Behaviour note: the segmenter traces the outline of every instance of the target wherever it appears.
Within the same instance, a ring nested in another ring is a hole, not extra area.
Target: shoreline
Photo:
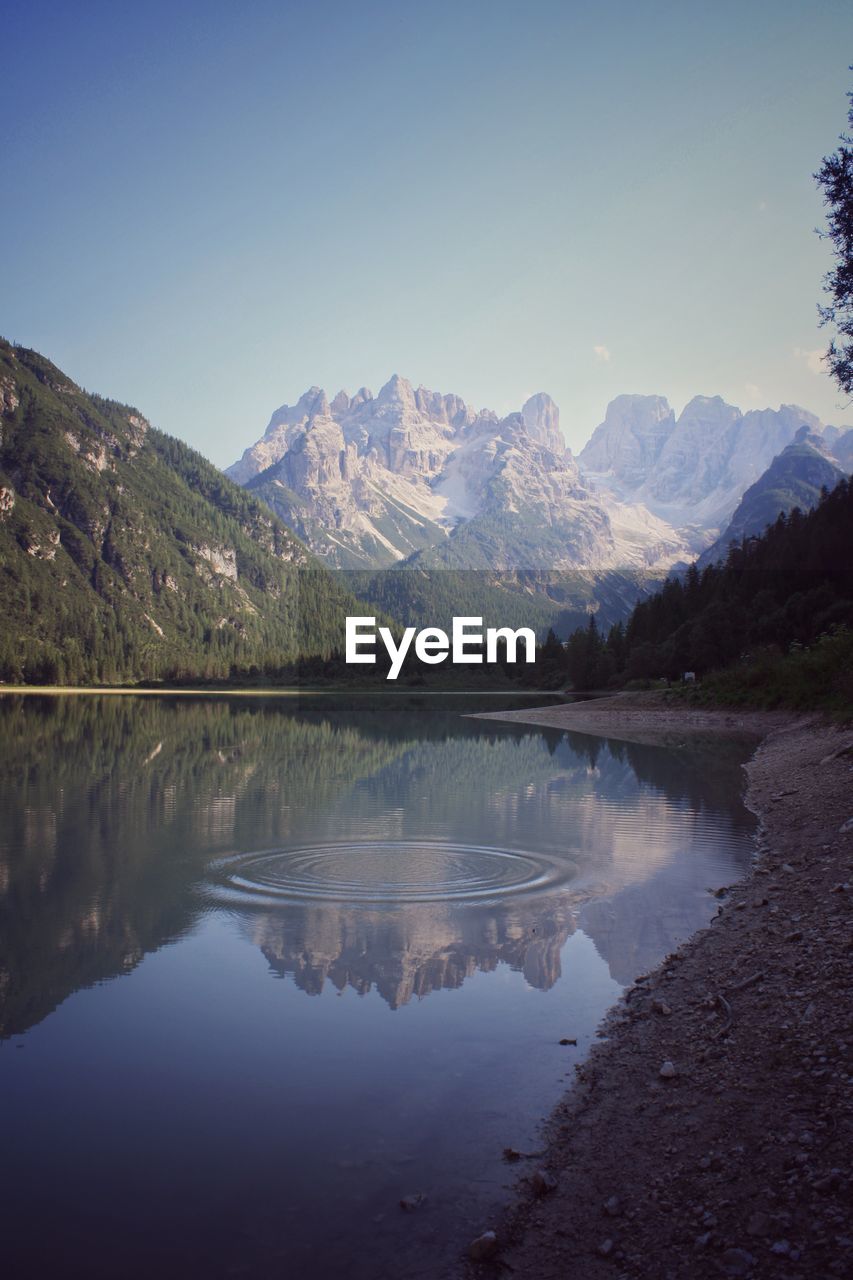
[[[765,738],[771,732],[793,722],[797,717],[789,711],[774,711],[696,708],[674,703],[657,692],[639,693],[620,693],[528,710],[477,713],[473,718],[543,726],[649,745],[678,745],[687,737],[698,735]]]
[[[661,705],[654,695],[619,695],[600,701],[524,712],[484,713],[484,718],[548,725],[630,741],[676,744],[692,734],[747,733],[762,738],[746,767],[746,802],[759,819],[754,864],[744,879],[720,892],[721,907],[716,918],[651,973],[637,978],[603,1022],[596,1047],[576,1069],[577,1078],[545,1124],[545,1154],[525,1162],[512,1205],[497,1226],[497,1250],[488,1262],[466,1262],[469,1276],[512,1275],[523,1280],[715,1280],[719,1276],[804,1280],[853,1274],[853,1227],[849,1152],[853,1147],[853,1006],[853,957],[849,943],[853,924],[853,728],[788,713],[681,710]]]
[[[306,695],[378,694],[384,696],[388,694],[415,696],[499,697],[504,699],[516,697],[554,697],[551,691],[492,689],[442,688],[424,688],[406,685],[400,687],[332,685],[303,685],[246,687],[236,686],[227,688],[198,686],[160,687],[113,686],[0,685],[0,696],[53,696],[78,695],[101,696],[141,696],[290,697]],[[498,713],[498,718],[505,718],[503,713]],[[492,713],[487,713],[487,718],[492,718]]]

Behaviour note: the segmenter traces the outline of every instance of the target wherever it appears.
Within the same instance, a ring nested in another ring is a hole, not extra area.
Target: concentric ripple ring
[[[573,878],[578,868],[570,859],[539,853],[454,843],[421,840],[337,843],[243,854],[219,860],[211,869],[214,891],[234,905],[273,905],[280,903],[332,902],[342,904],[400,904],[429,902],[482,903],[503,897],[547,891]]]

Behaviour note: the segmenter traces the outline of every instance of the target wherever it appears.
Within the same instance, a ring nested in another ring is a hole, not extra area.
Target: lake
[[[465,713],[542,703],[540,698],[391,694],[268,697],[3,696],[0,700],[0,1081],[3,1268],[10,1277],[337,1276],[367,1280],[451,1275],[467,1242],[495,1223],[517,1177],[536,1163],[506,1164],[502,1149],[540,1150],[542,1126],[621,989],[709,920],[717,908],[711,891],[740,877],[752,856],[753,819],[740,801],[745,742],[705,742],[674,748],[639,746],[553,730],[465,718]]]

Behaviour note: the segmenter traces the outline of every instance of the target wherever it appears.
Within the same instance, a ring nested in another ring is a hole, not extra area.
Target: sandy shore
[[[696,709],[675,704],[659,693],[622,693],[610,696],[525,710],[479,713],[475,718],[543,725],[627,741],[661,745],[675,745],[697,735],[762,736],[791,722],[791,715],[785,712],[737,711]]]
[[[530,1280],[642,1277],[657,1280],[694,1280],[723,1276],[805,1280],[853,1275],[853,1179],[850,1160],[853,1138],[853,732],[812,719],[669,710],[641,695],[507,714],[506,718],[645,742],[697,732],[759,732],[766,735],[747,767],[748,802],[760,818],[756,865],[748,878],[724,894],[716,920],[652,973],[637,980],[601,1029],[601,1042],[578,1071],[576,1083],[548,1123],[546,1156],[523,1163],[517,1205],[498,1227],[498,1251],[489,1262],[467,1264],[472,1275],[510,1275]]]

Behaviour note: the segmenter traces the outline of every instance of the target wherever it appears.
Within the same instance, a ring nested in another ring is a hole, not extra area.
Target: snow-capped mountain
[[[588,489],[561,433],[558,408],[547,394],[534,395],[518,412],[501,419],[491,410],[474,410],[458,397],[417,388],[396,374],[375,397],[364,387],[352,398],[340,391],[330,402],[322,390],[313,387],[293,406],[284,406],[274,413],[264,435],[227,473],[264,499],[327,563],[344,568],[381,567],[414,557],[424,565],[492,569],[664,569],[687,553],[686,542],[653,513],[608,497],[606,504]]]
[[[793,405],[744,413],[718,397],[694,397],[678,417],[662,395],[623,395],[614,400],[577,460],[566,447],[555,402],[543,392],[529,398],[519,411],[502,418],[489,409],[475,409],[458,397],[417,387],[395,374],[376,396],[364,387],[351,397],[342,390],[330,401],[323,390],[314,386],[293,405],[275,411],[264,434],[227,473],[257,494],[329,565],[342,568],[376,568],[406,562],[417,566],[509,570],[664,570],[701,552],[726,528],[742,497],[803,428],[821,440],[841,467],[850,470],[853,432],[823,426],[812,413]]]
[[[577,459],[586,477],[605,503],[608,496],[643,506],[681,532],[698,552],[727,524],[746,490],[764,474],[774,457],[791,444],[803,426],[819,436],[825,429],[816,416],[795,405],[744,412],[717,397],[694,397],[677,418],[665,399],[658,396],[620,396],[609,405],[604,422],[597,428]]]

